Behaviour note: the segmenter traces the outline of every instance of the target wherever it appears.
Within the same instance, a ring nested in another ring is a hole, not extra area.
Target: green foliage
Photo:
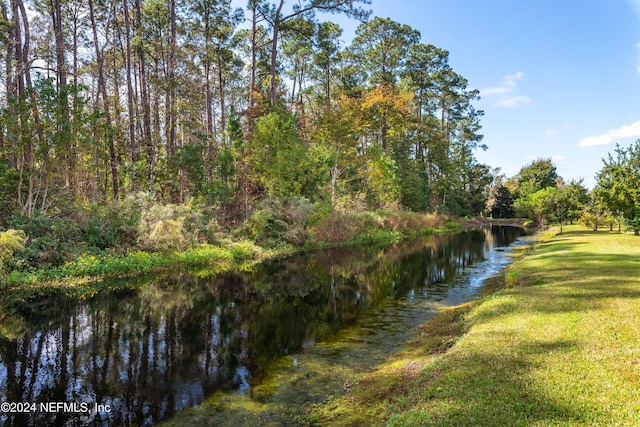
[[[127,248],[134,246],[137,240],[138,224],[140,216],[138,207],[131,199],[103,204],[76,204],[66,207],[55,215],[38,212],[32,216],[15,214],[10,221],[11,227],[23,231],[28,238],[28,244],[16,254],[16,268],[38,268],[46,265],[59,266],[73,257],[85,252],[98,253],[110,248],[123,251]]]
[[[345,97],[340,97],[334,110],[326,107],[316,117],[315,127],[311,135],[313,143],[309,153],[315,161],[314,169],[319,181],[318,186],[328,185],[331,193],[331,202],[334,206],[338,198],[348,192],[353,194],[354,188],[362,180],[363,162],[363,156],[358,155],[357,121],[360,113],[358,103]]]
[[[505,186],[515,194],[514,208],[519,216],[532,218],[542,225],[546,221],[562,225],[566,222],[576,220],[581,216],[584,208],[587,204],[589,199],[587,190],[582,184],[582,180],[578,181],[573,180],[567,185],[563,184],[562,179],[557,176],[554,166],[550,159],[539,159],[522,168],[517,176],[506,182]]]
[[[244,136],[242,130],[240,121],[234,107],[230,106],[229,116],[227,120],[227,126],[225,130],[225,136],[227,137],[232,150],[241,155],[244,150]]]
[[[147,246],[159,251],[178,250],[182,250],[186,244],[185,232],[183,224],[181,221],[172,219],[161,219],[154,223],[152,227],[146,243]]]
[[[316,241],[334,244],[343,242],[358,243],[372,242],[399,238],[400,236],[428,234],[443,226],[445,221],[444,217],[440,216],[394,210],[387,211],[343,212],[334,211],[313,226],[313,233]]]
[[[235,173],[234,158],[231,150],[225,145],[220,152],[218,161],[219,165],[218,170],[218,175],[222,180],[225,185],[229,185]]]
[[[350,50],[351,54],[355,56],[362,72],[366,75],[370,85],[375,85],[396,82],[406,59],[408,49],[419,42],[420,33],[406,24],[401,24],[388,18],[374,17],[371,21],[361,24],[356,31],[356,36],[353,41]]]
[[[262,251],[251,242],[241,241],[239,242],[225,242],[225,246],[215,246],[204,244],[194,247],[182,252],[170,253],[152,253],[145,251],[129,250],[122,254],[109,251],[103,254],[96,254],[84,253],[58,267],[42,269],[33,269],[26,271],[13,270],[5,277],[9,285],[35,285],[53,281],[66,281],[72,278],[91,277],[115,277],[127,274],[149,272],[159,268],[178,265],[189,266],[198,266],[215,265],[221,262],[227,262],[238,261],[258,257]]]
[[[556,168],[551,159],[544,159],[540,158],[521,168],[518,174],[511,180],[507,182],[507,186],[512,192],[516,198],[524,198],[538,191],[548,187],[555,187],[558,176],[556,172]]]
[[[492,218],[511,218],[515,217],[514,201],[511,192],[506,186],[502,184],[502,179],[500,179],[495,181],[493,185],[489,186],[488,190],[485,213],[486,213]]]
[[[592,229],[596,231],[602,226],[609,225],[610,229],[612,229],[615,222],[615,216],[610,210],[602,209],[592,202],[584,209],[582,214],[580,218],[580,222],[587,227]]]
[[[264,185],[271,197],[281,197],[300,196],[305,194],[307,180],[305,169],[302,167],[306,156],[306,148],[298,136],[293,115],[289,112],[279,110],[270,113],[262,117],[257,121],[255,131],[249,150],[249,155],[252,168],[253,178]]]
[[[468,216],[479,215],[485,210],[487,202],[487,197],[485,193],[485,188],[492,183],[493,177],[488,166],[484,164],[478,164],[474,162],[469,162],[468,164],[459,166],[459,171],[463,173],[459,180],[455,180],[450,183],[450,187],[446,190],[447,198],[447,202],[445,206],[448,212],[460,216]]]
[[[623,148],[617,145],[615,159],[610,153],[607,160],[603,160],[604,166],[597,176],[597,183],[594,191],[594,195],[597,205],[621,214],[629,227],[633,230],[636,235],[640,234],[640,139],[628,148]]]
[[[281,243],[290,244],[296,246],[302,246],[307,242],[309,235],[307,228],[307,221],[314,211],[314,206],[308,199],[300,197],[291,197],[280,200],[274,200],[270,199],[263,201],[258,209],[254,212],[240,229],[239,233],[251,239],[261,246],[271,247]]]
[[[138,242],[144,249],[161,251],[182,250],[206,239],[207,230],[209,221],[202,211],[190,204],[182,205],[167,204],[169,205],[154,205],[143,211],[139,225]]]
[[[79,225],[84,235],[84,240],[89,247],[94,247],[103,250],[109,248],[126,248],[134,246],[137,240],[137,229],[140,218],[140,213],[139,206],[130,199],[122,201],[116,201],[105,204],[88,204],[82,207],[82,210],[78,209],[82,216],[79,220]]]
[[[400,181],[398,177],[397,169],[394,161],[383,152],[379,151],[372,154],[367,163],[368,174],[367,175],[367,187],[369,190],[369,196],[378,204],[383,207],[393,206],[397,204],[401,195]]]
[[[26,234],[21,230],[8,229],[7,231],[0,231],[0,274],[4,273],[12,267],[15,262],[14,257],[13,257],[15,253],[24,249],[27,239]]]
[[[199,144],[192,143],[183,145],[177,148],[175,153],[168,161],[165,167],[161,167],[158,179],[161,185],[162,191],[168,191],[173,201],[184,201],[188,196],[195,197],[202,195],[204,191],[205,181],[205,172],[204,147]]]
[[[580,183],[575,182],[570,185],[558,188],[554,187],[547,187],[532,194],[526,198],[531,215],[535,219],[542,225],[546,222],[554,223],[560,225],[560,233],[564,224],[569,221],[577,218],[577,212],[582,212],[586,204],[583,196],[587,193],[579,189]]]
[[[85,246],[82,236],[82,231],[72,219],[66,218],[51,217],[39,212],[31,217],[20,215],[14,215],[10,222],[11,228],[22,230],[28,237],[28,245],[16,255],[22,260],[25,267],[35,267],[45,265],[61,265],[74,253],[81,251]]]
[[[426,173],[417,162],[411,161],[395,160],[398,167],[398,175],[400,179],[400,188],[401,194],[400,199],[402,206],[417,212],[424,212],[429,209],[430,195],[428,184],[428,177]]]
[[[573,180],[563,188],[566,193],[569,205],[568,219],[571,221],[578,220],[591,200],[587,188],[583,186],[583,180],[581,179],[578,181]]]
[[[19,177],[19,173],[17,169],[11,168],[6,160],[0,159],[0,226],[7,226],[8,220],[14,212],[15,208],[15,203],[17,199],[17,192]]]

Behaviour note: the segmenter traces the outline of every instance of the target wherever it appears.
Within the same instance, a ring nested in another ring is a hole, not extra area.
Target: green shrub
[[[7,222],[15,208],[15,201],[17,198],[17,191],[19,179],[19,175],[18,170],[10,166],[7,160],[2,159],[0,162],[0,226],[6,226]]]
[[[10,229],[0,233],[0,273],[7,271],[15,265],[14,253],[24,249],[27,238],[25,233],[21,230]]]
[[[16,255],[25,267],[38,267],[46,265],[56,266],[60,265],[70,258],[71,254],[83,251],[86,245],[81,230],[71,218],[50,217],[42,213],[38,213],[31,217],[20,215],[14,215],[10,222],[11,228],[23,230],[28,238],[28,244]]]
[[[334,206],[334,211],[341,213],[360,212],[366,211],[367,207],[366,196],[362,193],[357,193],[354,195],[345,195],[338,198]]]
[[[206,219],[203,213],[190,205],[169,205],[153,205],[142,213],[138,231],[138,243],[144,248],[151,250],[183,250],[206,239]]]
[[[187,243],[184,226],[181,221],[169,219],[158,220],[154,225],[147,239],[147,244],[154,249],[163,251],[172,250],[183,250]]]
[[[82,212],[82,216],[78,221],[79,225],[83,232],[86,243],[89,247],[93,247],[103,250],[109,248],[123,248],[132,247],[135,243],[137,239],[137,229],[140,218],[140,210],[138,205],[131,199],[121,201],[111,202],[107,204],[91,204],[87,206],[83,206]]]
[[[271,247],[281,243],[290,244],[296,246],[303,246],[309,239],[308,221],[316,210],[314,206],[308,199],[301,197],[292,197],[281,200],[275,200],[271,199],[263,201],[239,230],[240,234],[251,239],[261,246]]]

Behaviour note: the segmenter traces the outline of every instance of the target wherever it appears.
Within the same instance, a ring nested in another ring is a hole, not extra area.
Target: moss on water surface
[[[448,426],[467,425],[488,426],[501,425],[526,426],[559,425],[584,426],[639,425],[640,420],[640,332],[637,327],[640,322],[640,240],[637,236],[604,232],[593,232],[571,227],[569,231],[544,241],[529,254],[509,267],[503,277],[508,287],[476,304],[452,325],[459,323],[467,332],[443,355],[424,354],[431,344],[423,337],[419,338],[416,345],[426,351],[410,353],[400,362],[394,359],[386,361],[355,386],[351,394],[314,407],[306,414],[305,423],[311,425],[377,425],[398,426],[419,425]]]
[[[218,392],[210,396],[197,407],[181,411],[177,416],[160,424],[164,426],[224,426],[259,425],[263,426],[306,425],[311,420],[305,415],[314,405],[327,403],[342,396],[349,395],[353,388],[374,368],[402,346],[416,331],[398,331],[395,327],[386,328],[383,323],[375,320],[382,313],[369,313],[367,319],[352,327],[341,330],[338,334],[324,342],[307,344],[303,352],[278,358],[272,362],[265,377],[259,379],[259,383],[251,387],[250,394]],[[431,303],[424,316],[435,315],[439,310],[437,304]],[[366,333],[362,329],[362,323],[367,324]],[[437,343],[434,348],[447,344]]]

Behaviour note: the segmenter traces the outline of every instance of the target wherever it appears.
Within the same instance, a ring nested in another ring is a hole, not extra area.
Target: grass
[[[258,262],[263,259],[277,255],[274,251],[267,251],[248,241],[227,242],[223,247],[203,244],[181,252],[169,252],[165,253],[128,250],[125,254],[109,253],[102,255],[84,254],[58,267],[23,271],[13,271],[4,278],[5,293],[10,294],[12,301],[25,300],[58,292],[62,292],[69,297],[89,298],[100,291],[117,291],[131,287],[126,282],[114,287],[102,279],[157,272],[169,268],[206,268],[210,271],[215,271],[239,267],[245,261]]]
[[[235,241],[226,238],[218,245],[200,244],[183,251],[152,252],[141,250],[127,249],[125,254],[110,249],[102,254],[81,254],[60,266],[15,270],[3,275],[0,267],[0,303],[7,305],[10,301],[21,301],[61,292],[70,297],[88,298],[100,291],[121,290],[103,286],[99,282],[107,278],[128,277],[157,272],[173,268],[206,268],[210,271],[242,267],[248,262],[255,263],[270,259],[291,255],[294,251],[337,246],[348,246],[395,243],[405,238],[460,229],[460,225],[452,222],[444,223],[444,217],[406,212],[364,212],[359,214],[358,227],[344,235],[337,236],[337,241],[323,240],[328,236],[323,234],[304,247],[295,247],[290,244],[281,243],[273,248],[266,249],[249,240]]]
[[[552,425],[583,426],[640,425],[640,245],[640,238],[633,235],[587,231],[571,226],[566,232],[542,242],[533,251],[514,263],[501,279],[510,286],[482,300],[448,312],[425,325],[421,336],[403,353],[385,363],[354,386],[350,393],[314,408],[307,415],[304,423],[309,425],[472,426],[543,426]]]

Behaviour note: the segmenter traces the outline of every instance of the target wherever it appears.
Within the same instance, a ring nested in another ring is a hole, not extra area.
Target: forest
[[[401,208],[419,212],[448,212],[461,215],[477,214],[484,209],[483,188],[493,180],[489,166],[478,164],[472,153],[482,147],[479,120],[483,113],[472,106],[479,92],[468,88],[468,81],[448,65],[448,51],[422,42],[418,30],[382,17],[369,18],[368,1],[313,0],[291,8],[284,2],[249,1],[245,10],[231,8],[229,0],[89,2],[70,0],[38,1],[2,3],[2,105],[0,130],[0,225],[14,229],[63,229],[56,240],[68,240],[78,233],[90,246],[104,249],[128,238],[133,244],[135,219],[155,209],[167,230],[184,227],[175,211],[198,210],[219,230],[236,230],[265,204],[291,204],[326,217],[327,213]],[[361,21],[351,45],[343,46],[339,25],[316,19],[316,12],[339,13]]]
[[[480,120],[484,113],[473,107],[480,93],[449,65],[448,51],[422,41],[419,31],[387,18],[372,17],[368,0],[308,0],[291,6],[285,1],[248,0],[245,9],[233,9],[229,0],[88,0],[1,0],[0,57],[0,221],[3,259],[0,271],[62,265],[80,254],[100,254],[127,249],[182,250],[195,244],[220,242],[221,235],[232,233],[269,247],[282,242],[302,247],[316,234],[329,241],[344,239],[356,228],[423,228],[439,223],[437,219],[389,213],[396,212],[464,216],[484,215],[506,217],[518,214],[556,222],[577,219],[590,198],[581,182],[570,182],[572,205],[560,213],[543,211],[552,192],[565,187],[550,160],[538,159],[510,180],[476,159],[473,152],[483,148]],[[360,22],[349,46],[341,41],[342,28],[324,17],[341,14]],[[606,220],[605,211],[621,219],[622,211],[599,204],[592,213],[596,226]],[[544,176],[527,188],[522,174],[542,164]],[[545,197],[528,197],[549,187]]]
[[[339,25],[314,19],[314,11],[342,13],[362,21],[370,14],[359,6],[367,1],[311,1],[287,11],[284,2],[248,1],[247,10],[232,10],[229,0],[102,2],[59,1],[26,3],[14,0],[2,6],[3,19],[4,89],[0,146],[3,160],[3,219],[14,213],[27,216],[54,211],[64,204],[80,202],[104,203],[144,192],[155,202],[181,204],[193,199],[219,209],[224,223],[244,217],[260,198],[305,197],[314,202],[320,200],[336,205],[345,199],[358,200],[370,207],[397,205],[420,211],[441,209],[462,214],[478,213],[484,206],[479,195],[490,177],[489,167],[477,164],[472,154],[481,141],[479,118],[483,115],[472,106],[479,92],[468,88],[468,81],[448,66],[448,51],[421,42],[419,32],[405,25],[378,17],[362,22],[350,46],[341,46]],[[239,28],[247,20],[251,28]]]

